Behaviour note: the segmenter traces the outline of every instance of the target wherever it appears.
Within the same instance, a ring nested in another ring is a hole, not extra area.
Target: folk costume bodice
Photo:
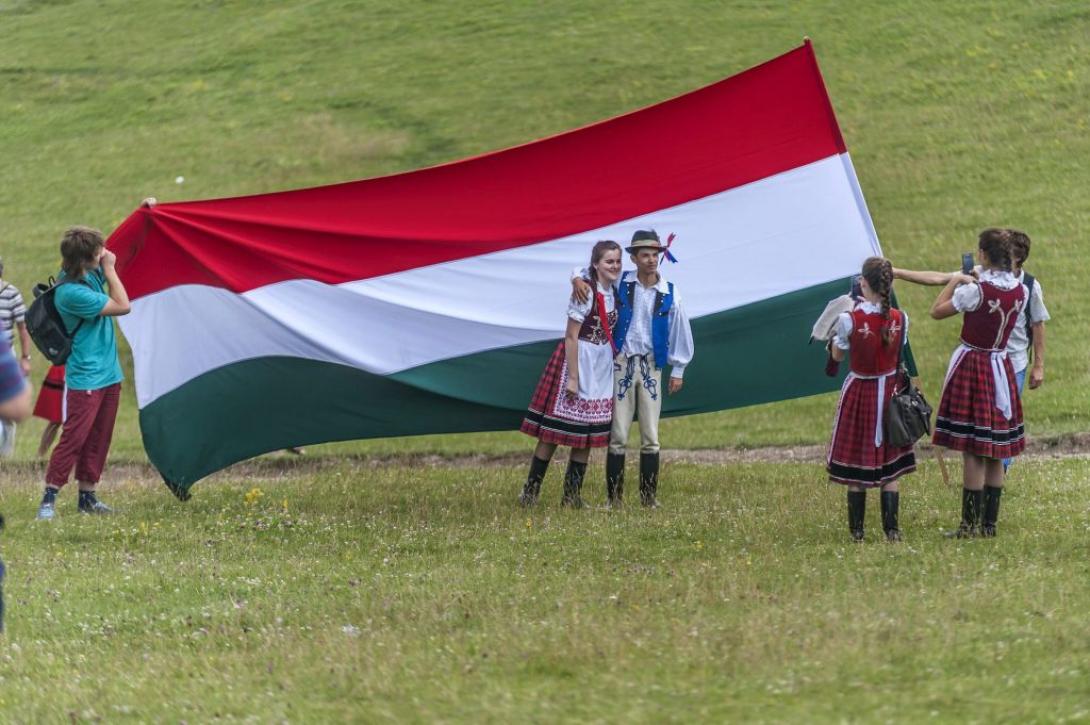
[[[606,328],[602,325],[601,316],[595,304],[583,322],[578,335],[579,339],[598,345],[609,344],[609,338],[606,333]],[[617,318],[617,312],[614,308],[606,314],[608,328],[612,331],[616,324]]]
[[[1025,292],[1023,286],[1019,284],[1010,289],[1003,289],[983,279],[979,284],[980,290],[980,300],[976,307],[964,312],[961,340],[965,345],[978,350],[996,351],[1005,349],[1009,338],[1025,302]]]
[[[600,287],[592,294],[584,314],[578,336],[580,340],[597,345],[609,345],[613,339],[613,333],[619,315],[616,306],[616,289],[611,287],[607,288]]]
[[[630,354],[641,354],[652,353],[656,368],[663,368],[670,358],[670,314],[675,302],[674,284],[661,278],[652,288],[636,290],[640,286],[636,274],[626,274],[618,285],[618,300],[619,317],[616,329],[618,346]],[[634,343],[629,337],[638,337],[641,342]],[[648,342],[652,345],[650,350],[645,349]],[[642,324],[647,329],[638,329]]]
[[[860,305],[850,313],[852,321],[852,331],[849,337],[850,343],[850,369],[854,374],[864,376],[874,376],[886,374],[895,371],[898,361],[899,348],[902,342],[904,329],[904,315],[899,309],[890,309],[888,321],[879,311],[874,311],[873,305]],[[888,327],[891,338],[888,344],[883,342],[883,331]]]

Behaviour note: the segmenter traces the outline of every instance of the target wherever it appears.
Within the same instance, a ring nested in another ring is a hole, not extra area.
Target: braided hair
[[[881,298],[881,313],[886,322],[882,327],[882,338],[884,346],[893,343],[893,333],[889,322],[891,318],[891,294],[893,279],[892,263],[883,257],[871,257],[864,261],[862,269],[862,275],[873,292]]]
[[[984,254],[991,266],[1008,272],[1012,271],[1014,231],[1009,229],[989,228],[981,232],[979,236],[979,248]]]

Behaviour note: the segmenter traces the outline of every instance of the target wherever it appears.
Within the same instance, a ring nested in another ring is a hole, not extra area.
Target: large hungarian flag
[[[789,53],[718,83],[644,109],[529,144],[424,170],[331,186],[227,199],[165,204],[133,213],[109,239],[134,307],[120,322],[133,350],[141,428],[148,455],[175,493],[184,497],[191,483],[236,461],[289,446],[358,438],[516,429],[546,361],[565,325],[570,271],[587,263],[592,245],[603,238],[626,243],[637,228],[678,235],[672,249],[679,261],[662,269],[679,290],[693,325],[696,353],[682,393],[665,401],[665,416],[705,412],[826,392],[839,384],[823,374],[824,350],[807,344],[811,325],[828,299],[843,293],[865,257],[880,252],[875,233],[809,42]]]

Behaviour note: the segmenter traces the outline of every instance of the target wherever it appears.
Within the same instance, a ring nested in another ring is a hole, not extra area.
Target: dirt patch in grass
[[[418,467],[485,468],[517,467],[525,464],[530,450],[526,454],[476,455],[447,456],[434,454],[417,454],[376,456],[319,454],[298,456],[276,453],[234,465],[205,479],[209,481],[231,479],[273,480],[345,466],[358,471],[382,467],[401,466]],[[665,463],[688,463],[708,465],[740,463],[822,463],[825,455],[825,445],[801,445],[750,448],[704,449],[663,449],[662,458]],[[1080,433],[1031,440],[1023,456],[1033,459],[1048,459],[1090,456],[1090,433]],[[145,485],[150,482],[159,482],[160,478],[151,464],[138,462],[121,462],[108,465],[106,475],[113,485]],[[44,463],[14,462],[4,466],[4,479],[14,482],[21,480],[39,481],[44,471]],[[927,460],[934,456],[934,447],[928,443],[916,447],[919,458]],[[945,461],[955,465],[960,458],[956,452],[944,451]],[[605,453],[595,450],[592,455],[592,466],[601,463]],[[629,454],[636,457],[636,450]]]

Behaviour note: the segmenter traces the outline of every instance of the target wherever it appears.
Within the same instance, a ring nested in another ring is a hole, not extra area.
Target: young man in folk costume
[[[693,358],[694,346],[690,324],[683,308],[678,290],[659,273],[660,255],[669,253],[654,230],[635,231],[627,250],[637,270],[624,272],[618,284],[618,320],[614,335],[619,351],[614,368],[614,402],[606,469],[606,490],[609,507],[619,507],[623,501],[625,456],[629,430],[637,413],[641,438],[640,461],[640,495],[643,506],[657,508],[657,487],[660,466],[658,428],[664,391],[674,395],[682,389],[684,370]],[[583,301],[589,294],[591,288],[585,280],[585,269],[573,275],[574,297]],[[668,365],[672,368],[666,391],[662,387],[662,369]]]

